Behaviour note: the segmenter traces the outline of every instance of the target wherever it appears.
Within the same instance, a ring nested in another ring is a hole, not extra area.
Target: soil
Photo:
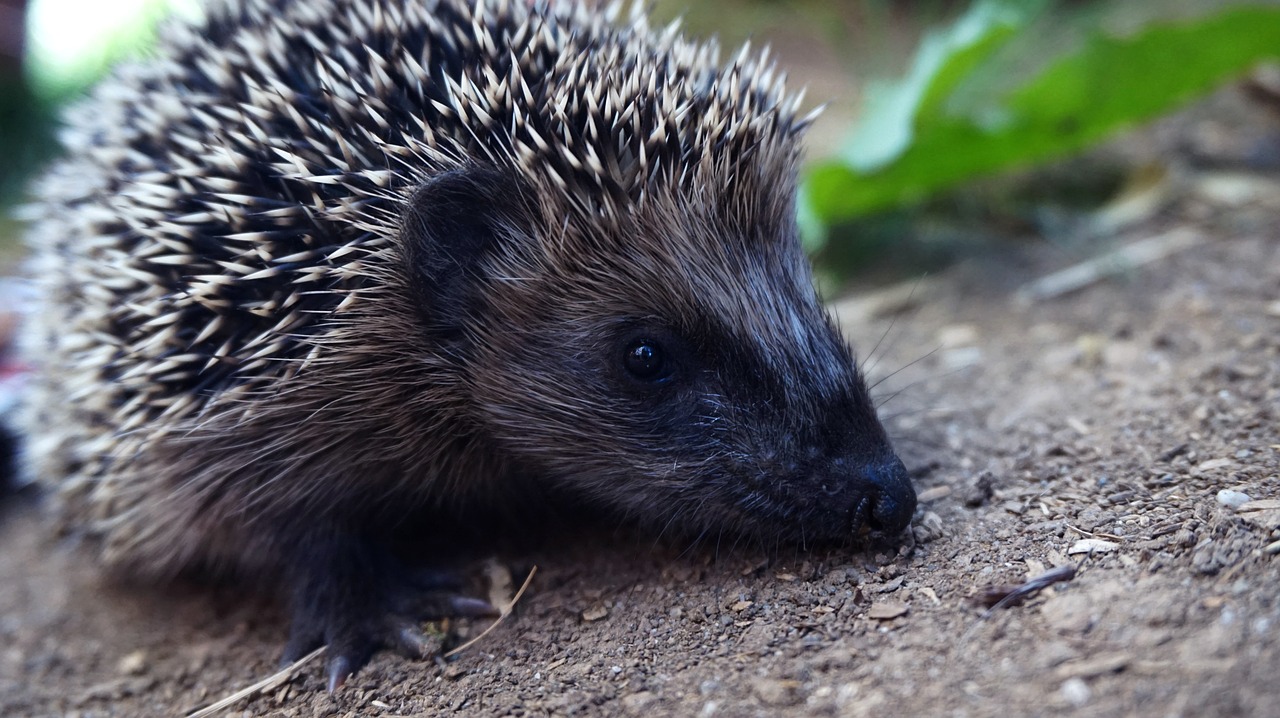
[[[1106,238],[1104,250],[1181,232],[1187,246],[1156,261],[1052,298],[1019,302],[1024,284],[1086,258],[1081,251],[1044,243],[1000,249],[917,283],[911,299],[892,302],[893,292],[845,299],[836,308],[875,376],[889,376],[875,391],[923,499],[912,529],[897,541],[825,550],[688,547],[611,534],[499,557],[519,583],[530,564],[540,568],[512,617],[452,660],[412,661],[384,652],[332,696],[324,690],[319,661],[301,668],[293,678],[234,706],[226,715],[278,716],[589,715],[698,716],[1029,715],[1266,716],[1280,705],[1280,245],[1280,180],[1245,167],[1209,168],[1184,162],[1155,208]],[[30,495],[10,500],[0,523],[0,714],[16,716],[181,716],[275,672],[284,634],[282,615],[276,607],[233,587],[141,588],[111,584],[97,573],[87,549],[51,539]],[[1015,584],[1058,566],[1075,566],[1074,579],[1049,586],[1016,605],[985,609],[974,602],[991,585]],[[1194,114],[1127,140],[1160,151],[1217,123]],[[1245,112],[1240,92],[1227,97],[1229,113]],[[474,633],[478,626],[452,625],[450,633]]]

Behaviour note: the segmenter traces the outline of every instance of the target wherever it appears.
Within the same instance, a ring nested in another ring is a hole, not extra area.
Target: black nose
[[[872,466],[867,473],[867,477],[876,490],[867,519],[870,528],[887,533],[897,533],[908,526],[916,508],[916,494],[911,484],[905,467],[896,456],[892,456],[887,460]]]

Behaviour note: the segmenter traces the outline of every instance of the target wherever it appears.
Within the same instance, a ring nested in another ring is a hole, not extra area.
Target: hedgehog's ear
[[[472,167],[448,171],[430,179],[415,192],[404,215],[402,237],[406,267],[412,291],[430,330],[447,333],[459,330],[477,301],[484,260],[527,233],[520,190],[514,178],[499,171]]]

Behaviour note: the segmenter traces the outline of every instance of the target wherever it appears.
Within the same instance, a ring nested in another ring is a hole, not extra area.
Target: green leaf
[[[872,172],[894,161],[910,148],[917,123],[941,115],[945,101],[963,79],[1008,40],[1042,2],[1003,2],[996,0],[980,0],[954,24],[944,30],[931,32],[922,41],[907,77],[897,82],[873,81],[867,84],[864,114],[839,157],[862,173]]]
[[[1115,37],[1094,26],[1077,49],[1050,61],[1021,85],[1006,92],[997,106],[985,106],[961,113],[950,111],[957,88],[976,72],[982,71],[1000,45],[1008,41],[1020,19],[991,11],[984,33],[970,33],[973,43],[953,46],[944,63],[934,63],[927,83],[920,77],[911,76],[902,91],[914,95],[907,143],[889,155],[889,162],[869,163],[858,155],[859,141],[834,160],[818,163],[809,170],[801,195],[811,243],[820,243],[825,225],[915,202],[973,177],[1041,161],[1087,147],[1122,128],[1165,112],[1248,70],[1259,61],[1280,57],[1280,7],[1236,7],[1186,22],[1151,24],[1130,36]],[[881,116],[872,116],[873,127],[893,127]],[[973,22],[973,12],[957,23]],[[938,51],[926,48],[921,55]]]

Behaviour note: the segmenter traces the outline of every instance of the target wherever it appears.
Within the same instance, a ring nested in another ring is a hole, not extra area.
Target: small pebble
[[[957,324],[942,328],[938,333],[938,342],[946,349],[976,345],[979,341],[978,330],[973,324]]]
[[[1068,703],[1074,707],[1080,707],[1086,704],[1091,698],[1091,691],[1086,682],[1080,678],[1069,678],[1061,684],[1060,691],[1061,695]]]
[[[897,601],[887,601],[875,604],[867,612],[868,617],[875,620],[890,620],[905,615],[909,609],[905,603]]]
[[[649,691],[640,691],[630,695],[623,696],[622,701],[623,705],[632,712],[644,710],[650,707],[657,701],[658,697],[653,693]]]
[[[753,686],[753,691],[759,700],[769,706],[787,706],[797,704],[800,698],[799,690],[801,685],[798,681],[790,680],[763,679],[755,682]]]
[[[964,504],[971,509],[982,506],[993,496],[995,480],[993,475],[989,472],[983,472],[972,481],[966,490],[963,499]]]
[[[1086,538],[1078,541],[1067,550],[1068,555],[1103,553],[1108,553],[1116,550],[1121,546],[1118,543],[1100,539]]]
[[[942,485],[929,488],[922,491],[916,496],[919,503],[927,503],[947,497],[952,493],[951,487],[946,485]]]
[[[934,541],[943,537],[946,533],[943,521],[937,513],[930,511],[926,511],[922,516],[917,524],[912,529],[915,538],[918,543],[928,543]]]
[[[1233,508],[1237,508],[1251,500],[1250,496],[1242,492],[1228,489],[1218,491],[1216,497],[1218,502],[1223,505]]]
[[[1231,466],[1233,462],[1229,459],[1223,458],[1216,458],[1202,461],[1194,467],[1195,471],[1202,473],[1214,471]]]
[[[128,675],[138,675],[144,673],[147,667],[147,655],[145,651],[141,650],[137,650],[121,658],[116,667],[120,673]]]

